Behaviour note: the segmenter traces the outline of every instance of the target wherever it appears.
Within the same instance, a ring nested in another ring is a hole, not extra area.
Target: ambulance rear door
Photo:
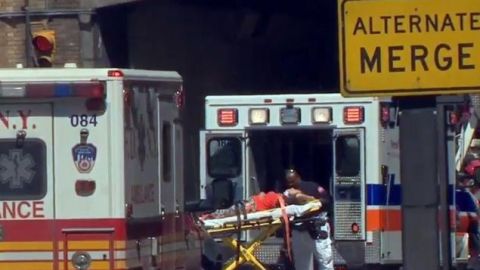
[[[34,258],[41,258],[51,264],[48,268],[53,268],[53,259],[55,258],[54,247],[54,193],[52,134],[52,103],[20,103],[1,99],[0,104],[0,228],[1,233],[0,242],[4,248],[0,257],[0,269],[8,269],[8,261],[25,261],[16,265],[23,269],[33,269],[35,265],[33,262]],[[26,262],[28,258],[32,263]],[[32,244],[35,248],[31,249]]]
[[[246,198],[247,194],[245,178],[246,166],[245,157],[246,141],[245,132],[237,130],[221,130],[216,131],[200,131],[200,185],[201,191],[200,198],[207,199],[211,202],[212,197],[219,205],[216,206],[222,208],[231,206],[234,202]]]
[[[365,185],[364,130],[361,128],[349,128],[347,129],[336,129],[334,132],[333,144],[334,148],[333,189],[334,204],[333,205],[334,211],[333,234],[337,251],[346,261],[353,262],[363,262],[364,258],[364,242],[366,233],[365,222]],[[354,253],[350,252],[354,249],[358,251]]]
[[[183,263],[179,254],[184,247],[183,224],[180,220],[180,215],[179,215],[181,200],[183,200],[183,194],[182,175],[177,168],[181,147],[181,128],[177,122],[178,114],[178,110],[173,100],[171,95],[164,95],[160,94],[158,97],[158,116],[160,160],[160,208],[162,219],[162,231],[159,250],[160,252],[162,269],[176,269],[179,265]]]

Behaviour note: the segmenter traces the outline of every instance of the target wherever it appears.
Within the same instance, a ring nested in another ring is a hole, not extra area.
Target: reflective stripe
[[[44,250],[49,251],[53,250],[53,243],[51,242],[0,242],[0,251],[28,251],[26,250],[35,251],[42,251]]]
[[[31,262],[27,263],[23,262],[0,262],[0,269],[11,270],[52,270],[53,268],[53,262]]]
[[[0,252],[0,261],[49,261],[53,260],[53,253],[52,251],[48,252],[41,252],[37,251],[33,252],[29,251],[24,251],[26,252]]]
[[[53,260],[53,251],[48,252],[36,251],[15,251],[9,252],[0,252],[0,261],[48,261]],[[108,249],[104,251],[85,251],[90,255],[93,260],[106,260],[110,259],[109,253]],[[114,251],[114,259],[126,259],[126,251]],[[64,260],[64,251],[58,252],[58,257],[60,260]],[[71,259],[75,251],[69,251],[67,259]]]

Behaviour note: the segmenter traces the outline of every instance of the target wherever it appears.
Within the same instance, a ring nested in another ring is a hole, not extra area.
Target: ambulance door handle
[[[21,130],[17,131],[16,137],[16,141],[17,147],[22,147],[24,143],[26,135],[27,135],[25,130]]]

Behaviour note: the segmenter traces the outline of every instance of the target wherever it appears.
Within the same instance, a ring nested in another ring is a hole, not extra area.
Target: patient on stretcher
[[[314,200],[316,199],[311,196],[307,195],[303,193],[297,189],[291,188],[282,193],[268,192],[266,193],[262,192],[256,195],[251,196],[249,199],[243,202],[245,212],[249,213],[268,210],[280,207],[281,200],[285,201],[285,205],[290,204],[302,205]],[[206,214],[200,217],[201,220],[223,218],[225,217],[234,216],[237,214],[235,205],[229,208],[216,210],[215,212]]]

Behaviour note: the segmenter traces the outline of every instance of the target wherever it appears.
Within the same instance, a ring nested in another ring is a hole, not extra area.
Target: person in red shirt
[[[282,193],[278,193],[270,191],[266,193],[262,192],[258,194],[252,196],[247,200],[243,202],[245,207],[245,211],[248,213],[268,210],[281,207],[280,200],[282,200],[287,204],[303,204],[316,199],[312,196],[306,195],[299,190],[294,188],[289,188],[286,192]],[[236,210],[235,205],[231,207],[226,209],[219,209],[212,213],[207,214],[202,216],[201,219],[211,219],[227,217],[236,215]]]

